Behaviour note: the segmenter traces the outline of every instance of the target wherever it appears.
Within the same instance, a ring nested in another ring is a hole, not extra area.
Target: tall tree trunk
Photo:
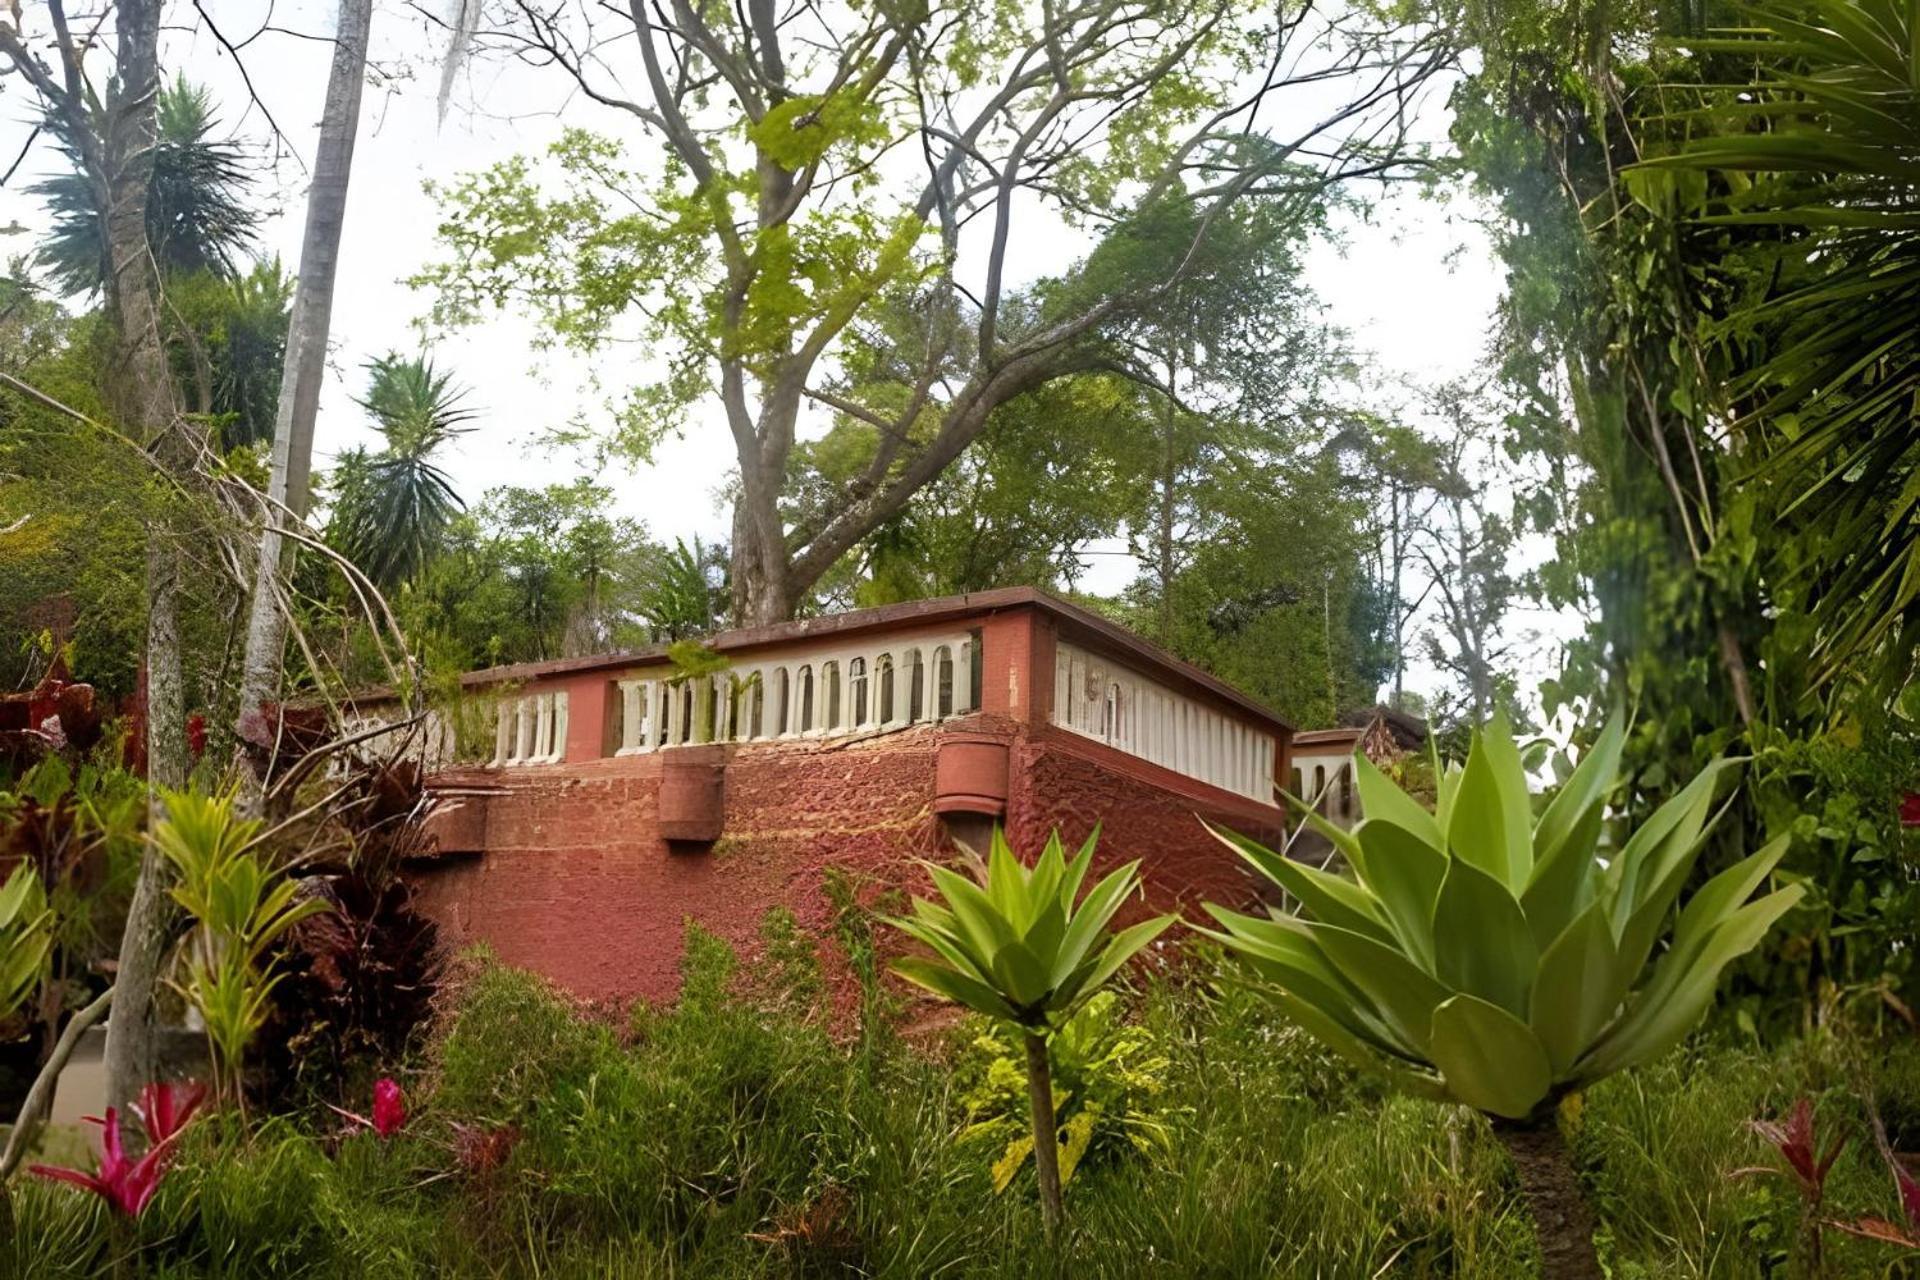
[[[1052,1096],[1050,1055],[1047,1040],[1042,1036],[1029,1032],[1024,1035],[1036,1171],[1044,1222],[1050,1238],[1057,1235],[1063,1216],[1062,1196],[1057,1153],[1057,1126]]]
[[[799,601],[793,589],[790,558],[778,512],[779,476],[765,473],[747,477],[743,463],[742,490],[735,504],[730,570],[734,620],[740,626],[764,626],[790,619]]]
[[[319,396],[324,378],[332,302],[364,80],[372,0],[341,0],[335,46],[323,109],[276,416],[268,511],[263,527],[251,605],[239,703],[243,715],[278,695],[286,635],[286,620],[280,606],[280,582],[292,559],[283,531],[292,517],[304,517],[309,505],[312,451]]]
[[[156,465],[190,488],[198,451],[195,428],[182,417],[160,330],[160,287],[146,233],[146,214],[156,132],[157,50],[161,0],[118,0],[116,70],[109,89],[103,144],[107,204],[105,230],[110,266],[108,289],[116,343],[107,394],[122,425],[140,432]],[[158,788],[184,786],[189,768],[185,707],[185,680],[179,621],[183,519],[178,496],[170,492],[147,534],[147,743],[150,826],[165,815]],[[149,846],[143,857],[118,956],[116,1009],[109,1023],[106,1050],[109,1104],[124,1107],[153,1075],[152,994],[169,925],[165,859]]]
[[[1494,1120],[1493,1128],[1515,1164],[1540,1246],[1543,1280],[1603,1280],[1593,1241],[1594,1220],[1554,1114],[1521,1122]]]

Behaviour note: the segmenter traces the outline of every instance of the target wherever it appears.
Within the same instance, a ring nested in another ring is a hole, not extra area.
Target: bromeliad
[[[96,1172],[34,1164],[27,1171],[38,1176],[79,1186],[102,1197],[117,1212],[128,1217],[138,1217],[151,1201],[173,1157],[179,1137],[206,1097],[206,1086],[199,1084],[150,1083],[132,1106],[150,1142],[146,1153],[136,1160],[128,1157],[123,1146],[118,1108],[108,1107],[104,1118],[86,1117],[88,1122],[102,1126],[104,1147]]]

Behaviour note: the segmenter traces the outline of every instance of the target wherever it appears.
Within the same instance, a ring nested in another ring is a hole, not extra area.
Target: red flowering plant
[[[1758,1120],[1750,1121],[1752,1131],[1773,1145],[1798,1186],[1803,1204],[1802,1230],[1807,1264],[1812,1274],[1821,1274],[1823,1267],[1823,1221],[1820,1217],[1828,1175],[1847,1141],[1845,1134],[1832,1141],[1823,1154],[1817,1147],[1812,1102],[1803,1095],[1795,1103],[1785,1122]],[[1780,1171],[1776,1168],[1760,1167],[1737,1170],[1737,1174],[1772,1174]]]
[[[1831,1225],[1850,1234],[1920,1252],[1920,1182],[1892,1149],[1877,1113],[1871,1117],[1877,1147],[1893,1175],[1904,1221],[1899,1223],[1873,1216],[1864,1217],[1848,1222],[1835,1222]]]
[[[371,1118],[328,1104],[331,1109],[351,1122],[357,1127],[371,1129],[383,1140],[391,1139],[406,1123],[406,1112],[403,1093],[398,1083],[391,1078],[383,1076],[374,1085]]]
[[[29,1173],[54,1181],[62,1181],[91,1191],[105,1199],[115,1212],[130,1218],[138,1217],[150,1203],[171,1162],[181,1134],[207,1096],[204,1084],[149,1083],[133,1106],[150,1142],[147,1152],[136,1160],[129,1157],[123,1147],[118,1110],[109,1106],[104,1119],[87,1117],[88,1122],[100,1125],[103,1131],[103,1150],[96,1172],[42,1165],[29,1165]]]

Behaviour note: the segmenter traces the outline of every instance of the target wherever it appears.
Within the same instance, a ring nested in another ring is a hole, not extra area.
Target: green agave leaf
[[[1575,1077],[1587,1082],[1655,1059],[1679,1043],[1705,1013],[1725,966],[1757,945],[1778,918],[1798,903],[1805,891],[1799,884],[1774,892],[1736,911],[1716,926],[1691,962],[1681,962],[1670,954],[1651,984],[1575,1068]]]
[[[1450,861],[1442,850],[1391,819],[1370,817],[1355,828],[1355,837],[1366,851],[1366,881],[1397,937],[1410,957],[1431,971],[1434,966],[1434,918],[1436,901]]]
[[[1606,798],[1617,780],[1626,730],[1625,712],[1616,710],[1564,783],[1556,790],[1534,829],[1534,871],[1529,880],[1529,887],[1540,880],[1543,869],[1586,830],[1590,815],[1602,809]],[[1594,819],[1591,829],[1598,833],[1598,819]]]
[[[1683,823],[1649,862],[1661,869],[1658,879],[1648,883],[1644,877],[1645,893],[1642,901],[1618,932],[1617,941],[1619,985],[1615,994],[1623,1000],[1663,932],[1670,912],[1706,843],[1706,831],[1692,832],[1690,826]],[[1678,841],[1689,834],[1693,837],[1683,848]]]
[[[1058,898],[1070,916],[1086,877],[1090,869],[1102,824],[1097,821],[1063,875],[1058,891]]]
[[[994,1018],[1017,1023],[1021,1021],[1010,1004],[989,986],[931,960],[919,957],[904,957],[893,961],[892,967],[900,976],[941,996]]]
[[[1489,753],[1486,732],[1476,732],[1466,765],[1453,798],[1447,831],[1449,849],[1453,857],[1478,867],[1502,883],[1509,883],[1511,863],[1503,787]]]
[[[1348,830],[1330,821],[1318,812],[1312,805],[1289,792],[1283,790],[1279,793],[1286,801],[1291,811],[1317,833],[1329,841],[1333,848],[1355,866],[1364,855]]]
[[[1314,938],[1310,927],[1297,921],[1248,916],[1208,903],[1204,908],[1225,927],[1224,933],[1202,928],[1195,931],[1222,943],[1264,978],[1313,1005],[1357,1035],[1367,1036],[1366,1025],[1356,1011],[1367,1004],[1366,997],[1340,974]]]
[[[1092,946],[1136,887],[1138,862],[1134,861],[1116,869],[1101,880],[1089,893],[1069,922],[1053,961],[1052,977],[1056,986],[1063,984],[1069,974],[1081,966]]]
[[[1058,958],[1068,922],[1060,901],[1050,898],[1037,914],[1022,940],[1026,947],[1050,973]]]
[[[1005,946],[994,955],[991,973],[1001,994],[1017,1007],[1025,1008],[1039,1004],[1051,991],[1050,972],[1024,943],[1015,941]]]
[[[1442,1003],[1434,1013],[1431,1038],[1431,1056],[1453,1098],[1480,1110],[1512,1119],[1526,1118],[1546,1098],[1552,1084],[1552,1069],[1546,1052],[1527,1025],[1502,1008],[1462,993]]]
[[[1556,1078],[1565,1074],[1605,1026],[1618,1006],[1615,946],[1605,907],[1597,902],[1590,905],[1547,949],[1541,958],[1530,1001],[1529,1023],[1546,1052]]]
[[[1345,979],[1365,995],[1384,1024],[1419,1055],[1426,1056],[1433,1012],[1453,992],[1392,946],[1362,934],[1326,924],[1308,926],[1326,956]]]
[[[1672,951],[1681,963],[1690,963],[1714,928],[1742,904],[1772,871],[1790,848],[1791,835],[1781,835],[1748,857],[1716,874],[1693,895],[1681,912],[1674,930]]]
[[[1481,745],[1489,765],[1501,809],[1501,830],[1506,840],[1506,872],[1504,880],[1514,894],[1519,894],[1527,884],[1533,865],[1533,813],[1525,766],[1515,740],[1510,722],[1504,710],[1497,710],[1481,736]]]
[[[1450,861],[1436,903],[1433,931],[1436,977],[1448,987],[1500,1005],[1518,1017],[1525,1018],[1538,962],[1538,951],[1521,905],[1499,880],[1479,868],[1456,858]]]
[[[986,892],[971,880],[948,869],[927,863],[929,873],[966,936],[971,950],[984,958],[991,957],[1017,939],[1009,921],[994,904]]]
[[[1646,819],[1627,841],[1608,871],[1616,930],[1623,927],[1627,919],[1643,900],[1659,873],[1650,870],[1675,856],[1674,851],[1689,848],[1706,824],[1720,776],[1739,761],[1722,758],[1707,765],[1697,776]]]
[[[996,825],[992,832],[985,892],[994,909],[1006,922],[1011,932],[1017,935],[1024,932],[1029,923],[1027,893],[1028,873],[1011,850],[1002,828]]]
[[[1166,914],[1139,923],[1122,930],[1111,938],[1091,973],[1068,999],[1076,999],[1080,994],[1096,990],[1107,982],[1119,969],[1178,919],[1177,915]]]
[[[1203,822],[1207,830],[1272,880],[1293,895],[1314,918],[1389,943],[1394,938],[1377,903],[1364,888],[1338,876],[1292,861],[1237,833]]]
[[[989,963],[986,957],[978,957],[969,951],[963,938],[953,931],[941,928],[924,920],[883,917],[883,921],[932,949],[952,968],[975,981],[989,983],[987,972]]]
[[[1603,807],[1596,805],[1586,810],[1574,827],[1546,858],[1536,862],[1529,884],[1520,899],[1537,947],[1547,947],[1594,899],[1601,868],[1596,846],[1604,823]]]
[[[1291,1020],[1342,1057],[1359,1068],[1384,1075],[1392,1086],[1411,1095],[1444,1102],[1448,1097],[1444,1082],[1431,1074],[1409,1068],[1373,1050],[1368,1042],[1354,1035],[1323,1011],[1288,991],[1278,990],[1267,994]]]
[[[1352,758],[1352,767],[1363,814],[1366,819],[1387,821],[1404,829],[1436,851],[1444,851],[1446,844],[1444,832],[1432,814],[1394,783],[1361,752],[1356,752]]]

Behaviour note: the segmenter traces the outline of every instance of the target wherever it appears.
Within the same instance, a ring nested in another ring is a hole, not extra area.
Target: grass
[[[810,949],[793,947],[742,996],[725,945],[694,934],[683,1000],[616,1026],[582,1019],[529,975],[487,966],[470,982],[424,1060],[406,1077],[414,1116],[396,1140],[343,1135],[323,1116],[275,1118],[246,1135],[225,1119],[201,1124],[135,1237],[117,1230],[88,1196],[34,1181],[15,1187],[19,1232],[0,1264],[34,1279],[113,1275],[115,1254],[138,1248],[138,1274],[153,1277],[714,1277],[1251,1277],[1512,1277],[1532,1274],[1532,1242],[1504,1156],[1477,1119],[1459,1109],[1386,1095],[1345,1069],[1243,992],[1165,977],[1135,996],[1137,1014],[1173,1063],[1164,1107],[1173,1138],[1164,1155],[1140,1155],[1121,1143],[1081,1168],[1066,1192],[1070,1226],[1056,1255],[1045,1249],[1029,1171],[998,1197],[989,1183],[990,1154],[960,1139],[966,1110],[936,1046],[905,1046],[882,1032],[836,1041],[805,1010],[816,1002],[764,998],[787,981],[807,990]],[[1920,1048],[1910,1041],[1867,1047],[1830,1035],[1771,1050],[1704,1043],[1591,1091],[1572,1116],[1575,1146],[1601,1214],[1603,1254],[1614,1278],[1789,1276],[1800,1209],[1784,1179],[1730,1175],[1769,1156],[1744,1123],[1813,1092],[1824,1124],[1861,1130],[1856,1088],[1869,1079],[1898,1140],[1920,1139]],[[1846,1213],[1893,1213],[1887,1179],[1858,1135],[1837,1170],[1830,1197]],[[1836,1276],[1915,1276],[1884,1246],[1832,1240]],[[461,1171],[457,1126],[518,1137],[497,1169]]]

